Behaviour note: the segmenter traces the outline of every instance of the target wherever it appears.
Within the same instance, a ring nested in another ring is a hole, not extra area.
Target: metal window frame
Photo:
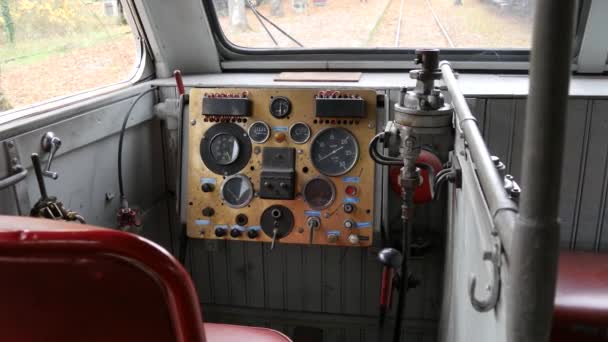
[[[246,48],[235,45],[227,38],[222,29],[212,1],[201,0],[221,59],[221,68],[226,71],[249,71],[262,70],[266,71],[295,70],[401,70],[412,69],[415,49],[401,48],[331,48],[325,49],[317,48],[305,49],[283,48],[279,49],[265,48]],[[454,66],[460,70],[488,72],[486,71],[525,72],[529,69],[530,49],[442,49],[442,59],[450,60]],[[583,37],[589,5],[592,0],[580,0],[577,17],[579,24],[576,30],[575,47],[580,47]],[[579,67],[575,64],[578,55],[573,56],[573,71]]]

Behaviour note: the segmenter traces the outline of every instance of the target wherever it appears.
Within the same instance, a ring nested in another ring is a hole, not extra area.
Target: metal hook
[[[493,269],[493,275],[492,282],[488,284],[487,288],[490,293],[488,297],[480,300],[475,297],[476,281],[477,281],[476,276],[472,274],[469,281],[469,295],[472,305],[477,312],[486,312],[495,308],[497,304],[499,297],[501,282],[500,274],[501,260],[501,249],[500,244],[494,244],[494,251],[485,251],[483,255],[483,260],[492,262]]]

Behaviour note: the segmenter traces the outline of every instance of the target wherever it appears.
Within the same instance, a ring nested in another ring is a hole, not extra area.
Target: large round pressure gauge
[[[239,143],[236,137],[230,134],[226,133],[219,133],[211,139],[211,154],[216,163],[220,165],[228,165],[234,162],[238,158],[239,154]]]
[[[212,126],[205,132],[200,144],[200,152],[201,158],[207,168],[217,174],[228,176],[236,173],[245,167],[251,158],[252,146],[247,134],[243,128],[236,124],[232,123],[219,123]]]
[[[318,210],[327,208],[332,204],[335,198],[336,193],[334,184],[328,179],[324,177],[317,177],[308,181],[305,185],[303,189],[303,194],[304,200],[310,207],[312,209]]]
[[[220,193],[222,199],[226,205],[232,208],[242,208],[248,205],[252,199],[254,194],[252,183],[246,176],[239,174],[228,177],[224,180],[221,186]]]
[[[330,127],[322,130],[316,134],[312,141],[310,149],[310,154],[312,162],[318,171],[327,176],[337,176],[342,175],[350,171],[355,165],[359,156],[359,151],[358,142],[351,132],[346,129],[337,127]]]

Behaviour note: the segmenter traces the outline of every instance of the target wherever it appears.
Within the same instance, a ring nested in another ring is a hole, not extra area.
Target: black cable
[[[158,88],[152,87],[138,95],[135,99],[131,104],[126,114],[122,124],[120,134],[118,148],[118,175],[119,187],[121,202],[126,198],[124,190],[123,180],[122,173],[122,150],[124,137],[128,120],[132,112],[134,107],[139,101],[142,97]]]
[[[380,138],[384,136],[384,131],[375,136],[370,142],[368,146],[368,150],[369,154],[374,161],[379,164],[384,165],[403,165],[403,160],[399,158],[391,157],[380,154],[377,150],[377,143]]]
[[[408,261],[409,248],[408,247],[409,235],[411,220],[408,218],[402,217],[402,261],[400,269],[401,275],[399,286],[399,296],[396,311],[394,332],[393,335],[393,342],[399,342],[401,335],[403,316],[405,309],[405,299],[409,286]],[[405,206],[405,201],[403,205]]]
[[[296,44],[301,47],[304,47],[301,43],[286,32],[282,29],[276,24],[256,10],[255,6],[250,6],[250,8],[253,12],[257,12],[257,15],[263,19],[278,30],[280,32]]]
[[[259,12],[255,9],[254,10],[254,5],[250,2],[249,1],[250,8],[257,19],[273,42],[274,42],[275,46],[277,46],[279,45],[277,41],[264,23],[260,16]]]

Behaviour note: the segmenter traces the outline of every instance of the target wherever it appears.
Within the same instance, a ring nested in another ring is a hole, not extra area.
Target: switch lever
[[[279,229],[275,227],[273,230],[273,234],[271,243],[270,250],[273,250],[275,246],[275,242],[277,238],[278,230]]]
[[[54,157],[57,151],[60,147],[62,143],[60,138],[55,135],[54,133],[49,131],[42,138],[41,143],[41,147],[44,152],[50,153],[47,163],[46,168],[42,171],[42,175],[54,179],[58,178],[57,172],[50,171],[51,165]]]
[[[310,232],[309,237],[309,244],[313,244],[314,236],[314,231],[320,228],[320,219],[317,217],[313,216],[308,218],[306,222]]]

